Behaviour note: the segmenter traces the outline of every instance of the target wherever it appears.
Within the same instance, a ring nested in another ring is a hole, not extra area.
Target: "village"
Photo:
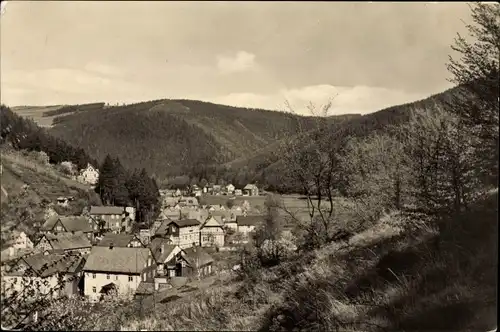
[[[240,204],[201,204],[200,201],[223,195],[227,196],[230,202],[236,197],[258,197],[260,193],[256,185],[250,184],[239,190],[230,184],[225,186],[192,187],[187,190],[174,189],[158,191],[161,198],[161,213],[147,228],[144,224],[138,228],[135,222],[136,208],[131,206],[89,206],[84,208],[79,215],[60,215],[51,207],[47,208],[44,221],[34,242],[25,233],[16,231],[11,234],[1,255],[2,293],[7,295],[12,292],[29,293],[25,286],[31,282],[45,285],[37,288],[35,293],[27,296],[49,295],[53,298],[83,296],[91,302],[95,302],[110,294],[129,299],[146,296],[166,290],[185,286],[191,281],[203,279],[222,271],[224,265],[228,271],[237,269],[239,265],[222,264],[213,257],[220,252],[233,253],[250,241],[252,232],[265,221],[265,214],[251,206],[250,201],[243,199]],[[87,168],[81,170],[75,180],[93,186],[98,182],[99,170],[89,164]],[[72,203],[72,197],[59,197],[54,204],[66,207]]]

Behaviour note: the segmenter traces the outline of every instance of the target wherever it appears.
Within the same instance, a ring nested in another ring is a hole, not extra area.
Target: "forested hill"
[[[206,165],[230,167],[232,171],[217,171],[216,178],[223,177],[225,181],[234,181],[235,172],[244,168],[248,174],[238,177],[244,181],[257,181],[263,183],[268,181],[262,177],[263,173],[269,174],[280,169],[278,147],[283,140],[294,136],[300,131],[314,131],[320,121],[328,121],[332,131],[342,130],[349,134],[361,136],[377,130],[382,130],[388,125],[406,121],[414,109],[428,109],[444,104],[451,92],[447,91],[421,101],[392,107],[363,116],[354,114],[321,118],[298,116],[290,113],[233,107],[192,100],[159,100],[111,107],[96,103],[87,107],[67,106],[57,111],[60,116],[54,119],[51,133],[73,145],[82,148],[92,157],[102,162],[107,154],[119,158],[127,169],[144,168],[159,179],[185,174],[197,179],[211,175],[206,169]]]
[[[313,117],[300,117],[289,113],[231,107],[198,101],[184,100],[158,100],[129,105],[87,110],[64,115],[55,119],[51,132],[70,143],[83,148],[94,158],[101,160],[108,154],[119,157],[126,168],[144,168],[160,177],[182,174],[196,165],[221,164],[240,158],[247,158],[285,137],[295,134],[300,127],[309,130],[314,129],[315,121]]]

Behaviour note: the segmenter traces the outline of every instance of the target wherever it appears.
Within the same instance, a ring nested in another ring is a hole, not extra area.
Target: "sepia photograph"
[[[2,331],[255,331],[492,332],[497,330],[500,4],[493,2],[134,1],[15,1],[1,1],[0,28],[0,236],[1,264],[0,322]]]

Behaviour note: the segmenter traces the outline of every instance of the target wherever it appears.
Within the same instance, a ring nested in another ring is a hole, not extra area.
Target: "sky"
[[[451,87],[446,65],[456,33],[466,34],[465,24],[470,22],[470,12],[466,3],[272,2],[217,2],[79,1],[48,2],[8,1],[0,18],[1,87],[1,102],[10,106],[74,104],[95,102],[126,103],[166,98],[179,99],[195,99],[235,106],[284,110],[286,100],[293,111],[300,114],[308,114],[307,106],[310,102],[318,108],[330,101],[332,105],[329,115],[352,113],[366,114],[390,106],[418,100]]]

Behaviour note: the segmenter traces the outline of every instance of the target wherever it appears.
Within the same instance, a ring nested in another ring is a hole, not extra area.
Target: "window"
[[[133,276],[129,276],[128,279],[129,282],[132,282],[133,280]]]
[[[115,278],[115,280],[118,280],[118,275],[116,275]]]
[[[144,272],[142,277],[143,281],[146,281],[146,275],[147,277],[146,272],[145,274]]]
[[[96,274],[94,272],[92,275],[93,280],[94,279],[96,278]]]
[[[110,280],[108,279],[110,279],[110,275],[108,273],[106,276],[106,279]]]
[[[92,287],[93,294],[94,293],[96,293],[96,287]]]
[[[148,266],[151,266],[151,258],[148,258]]]

